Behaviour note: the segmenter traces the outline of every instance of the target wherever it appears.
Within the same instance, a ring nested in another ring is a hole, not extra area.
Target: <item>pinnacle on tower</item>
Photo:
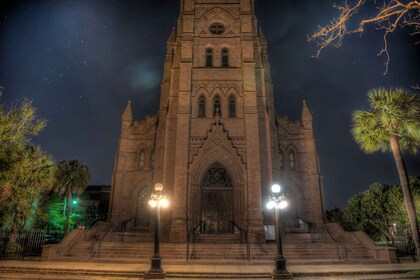
[[[312,114],[309,109],[307,105],[305,100],[303,100],[302,110],[301,117],[301,122],[304,127],[310,129],[312,129]]]
[[[176,31],[174,26],[171,31],[170,35],[167,41],[167,43],[172,43],[176,41]]]
[[[267,41],[262,31],[261,26],[259,29],[259,36],[261,43],[261,44],[266,45],[267,45]]]
[[[125,110],[122,116],[122,120],[123,126],[131,126],[133,122],[133,117],[131,105],[131,101],[130,99]]]

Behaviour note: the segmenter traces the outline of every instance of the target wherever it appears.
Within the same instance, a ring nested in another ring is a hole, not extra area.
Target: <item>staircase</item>
[[[135,243],[153,243],[154,241],[154,233],[135,231],[129,231],[127,232],[108,232],[104,238],[103,241],[108,242],[116,242]]]
[[[64,256],[76,260],[94,260],[102,262],[117,262],[140,263],[149,263],[154,251],[154,243],[144,243],[102,242],[99,247],[99,243],[94,243],[87,241],[79,242]],[[164,243],[160,245],[160,254],[164,259],[177,260],[184,260],[186,249],[185,244]]]
[[[233,244],[240,243],[239,234],[198,234],[195,239],[195,243],[199,243],[218,244]]]
[[[88,260],[92,261],[109,262],[148,263],[153,253],[154,246],[152,234],[140,232],[124,233],[124,241],[121,241],[122,233],[113,233],[104,237],[103,242],[93,241],[78,241],[62,257],[81,261]],[[203,263],[247,263],[249,253],[249,261],[255,263],[270,263],[275,259],[277,252],[277,244],[240,244],[238,234],[200,234],[194,243],[189,244],[189,261]],[[341,263],[346,261],[359,262],[373,262],[374,260],[363,245],[356,243],[345,244],[338,243],[330,238],[320,242],[314,243],[309,233],[294,233],[283,235],[283,254],[289,263],[297,264],[316,263],[322,264]],[[180,263],[186,261],[188,244],[182,243],[161,243],[160,248],[160,254],[166,263]]]

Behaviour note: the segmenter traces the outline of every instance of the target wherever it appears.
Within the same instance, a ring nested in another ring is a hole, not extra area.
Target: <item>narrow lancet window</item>
[[[221,116],[221,103],[220,98],[219,96],[215,96],[214,101],[214,110],[213,115],[216,116]]]
[[[198,117],[205,117],[206,115],[206,100],[204,96],[202,96],[199,98],[198,111]]]
[[[209,67],[213,66],[213,50],[211,48],[207,48],[206,51],[206,66]]]
[[[228,67],[229,65],[229,53],[227,48],[223,48],[225,49],[222,49],[222,67]]]
[[[236,103],[235,96],[231,95],[229,98],[229,117],[236,117]]]
[[[289,165],[291,169],[294,169],[295,167],[295,157],[293,152],[290,152],[289,157]]]
[[[144,166],[145,162],[145,152],[143,151],[140,152],[139,161],[139,167],[141,170]]]

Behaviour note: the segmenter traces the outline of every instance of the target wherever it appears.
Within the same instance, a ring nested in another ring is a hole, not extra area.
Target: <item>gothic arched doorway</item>
[[[148,229],[149,227],[151,214],[148,205],[148,201],[150,197],[151,192],[151,188],[148,186],[143,186],[143,188],[139,191],[137,199],[137,209],[136,214],[135,227],[138,228]]]
[[[202,220],[204,224],[203,232],[206,233],[218,234],[227,233],[233,233],[233,227],[232,223],[233,219],[233,187],[231,178],[224,166],[219,163],[214,163],[206,172],[202,181],[201,188],[201,199],[202,201],[201,206]]]

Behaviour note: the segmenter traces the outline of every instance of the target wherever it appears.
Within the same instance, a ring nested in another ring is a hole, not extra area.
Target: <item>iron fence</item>
[[[391,238],[392,246],[396,248],[396,254],[398,262],[402,257],[411,257],[414,261],[418,260],[416,258],[416,251],[414,241],[411,234],[410,229],[407,227],[399,226],[395,224],[391,227],[391,232],[392,240]]]
[[[42,246],[45,242],[46,229],[33,229],[33,230],[25,232],[18,233],[7,230],[0,230],[0,259],[22,259],[28,256],[40,256],[42,252]]]

